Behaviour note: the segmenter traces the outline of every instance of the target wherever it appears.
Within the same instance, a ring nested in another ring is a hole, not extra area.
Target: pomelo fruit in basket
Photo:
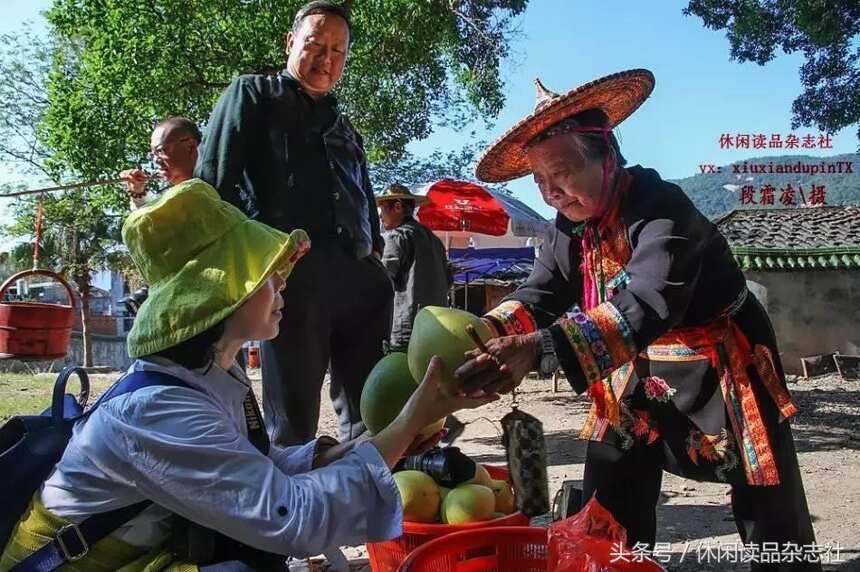
[[[495,511],[495,496],[491,489],[482,485],[467,484],[458,486],[447,495],[441,509],[443,521],[453,525],[484,521],[492,519]]]
[[[469,484],[475,484],[482,485],[489,488],[493,480],[484,466],[476,462],[475,465],[475,475],[470,479],[460,485]]]
[[[400,493],[403,509],[403,517],[405,521],[425,523],[435,522],[440,508],[440,494],[439,489],[432,477],[422,472],[413,470],[394,472],[394,479]]]
[[[363,388],[360,400],[360,411],[363,422],[372,435],[379,433],[395,419],[418,386],[408,369],[406,353],[399,352],[389,354],[381,359],[370,372]],[[444,427],[445,418],[441,418],[423,429],[418,435],[421,440],[427,439]]]
[[[506,515],[515,512],[515,502],[513,490],[507,482],[503,480],[492,480],[490,483],[490,487],[495,496],[495,511]]]
[[[466,331],[466,326],[470,324],[474,326],[481,339],[486,342],[491,336],[490,330],[480,318],[466,311],[434,306],[428,306],[421,309],[416,316],[408,348],[408,365],[414,379],[422,379],[433,356],[438,355],[442,361],[442,382],[453,391],[458,391],[453,373],[466,361],[465,352],[475,349],[475,344]]]

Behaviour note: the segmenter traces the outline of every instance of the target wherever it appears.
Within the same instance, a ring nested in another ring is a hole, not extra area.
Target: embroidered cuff
[[[573,390],[580,394],[587,390],[588,385],[578,359],[571,346],[562,328],[559,324],[554,324],[548,328],[552,336],[557,357],[567,379]]]
[[[636,352],[631,329],[626,319],[615,306],[608,301],[585,313],[576,306],[569,314],[570,318],[563,318],[557,322],[564,333],[570,346],[577,357],[588,386],[603,379],[623,364],[632,360]]]
[[[505,336],[532,333],[538,329],[534,318],[523,303],[511,300],[502,303],[491,311],[484,315],[484,319],[488,321],[498,336]]]

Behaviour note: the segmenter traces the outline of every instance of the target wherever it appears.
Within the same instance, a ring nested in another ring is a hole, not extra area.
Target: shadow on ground
[[[545,434],[548,466],[553,466],[584,463],[587,441],[576,438],[578,432],[570,431],[559,431]],[[497,435],[491,437],[465,438],[458,440],[456,444],[461,445],[478,445],[484,447],[492,447],[495,452],[472,454],[469,456],[477,462],[493,464],[507,462],[501,442],[501,437]]]

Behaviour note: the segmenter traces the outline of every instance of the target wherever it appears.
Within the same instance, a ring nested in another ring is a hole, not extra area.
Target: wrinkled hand
[[[485,394],[508,393],[519,386],[525,376],[533,369],[540,352],[540,339],[537,333],[509,336],[491,339],[486,343],[487,353],[483,353],[477,349],[466,353],[468,361],[455,371],[455,376],[461,385],[463,394],[470,396],[477,396]]]
[[[126,193],[132,198],[142,198],[146,193],[145,186],[149,177],[146,172],[141,169],[131,169],[122,171],[119,175],[122,178],[126,180]]]

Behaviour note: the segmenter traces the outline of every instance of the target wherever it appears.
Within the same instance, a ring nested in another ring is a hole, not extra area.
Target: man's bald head
[[[198,157],[198,146],[202,139],[200,131],[196,124],[187,118],[177,116],[168,118],[160,122],[153,131],[151,138],[151,156],[153,164],[158,168],[159,174],[173,186],[193,177],[193,171]]]
[[[184,117],[178,116],[174,116],[166,119],[157,124],[155,129],[163,128],[165,136],[184,135],[190,136],[199,144],[202,140],[202,135],[197,125],[192,121]]]

